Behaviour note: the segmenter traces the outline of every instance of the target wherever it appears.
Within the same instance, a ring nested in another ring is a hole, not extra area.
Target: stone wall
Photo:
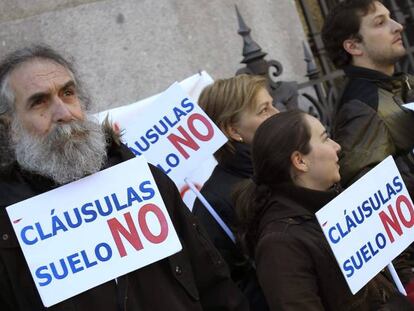
[[[296,10],[294,0],[114,0],[102,1],[80,0],[1,0],[0,5],[0,57],[11,50],[33,43],[45,43],[75,58],[78,70],[81,74],[98,106],[95,110],[102,110],[131,103],[154,94],[163,90],[176,80],[180,80],[193,74],[199,70],[207,70],[214,78],[231,77],[241,65],[242,38],[236,33],[238,28],[234,5],[237,4],[246,22],[252,29],[252,37],[268,54],[267,59],[276,59],[284,65],[283,79],[304,81],[305,65],[303,61],[302,42],[305,38]]]

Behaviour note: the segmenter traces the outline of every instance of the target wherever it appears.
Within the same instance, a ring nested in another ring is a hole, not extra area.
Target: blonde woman
[[[229,141],[214,154],[218,163],[211,176],[200,191],[229,228],[235,228],[235,214],[234,207],[231,201],[231,194],[235,185],[240,181],[250,178],[253,172],[250,156],[250,145],[257,127],[265,120],[279,111],[274,107],[272,98],[267,90],[265,78],[259,76],[241,75],[232,78],[218,80],[204,89],[199,98],[199,105],[216,124],[227,137]],[[249,299],[252,310],[268,310],[255,277],[255,272],[250,263],[246,261],[240,250],[225,233],[212,217],[200,201],[196,200],[193,211],[203,224],[214,244],[220,252],[230,268],[232,277]]]

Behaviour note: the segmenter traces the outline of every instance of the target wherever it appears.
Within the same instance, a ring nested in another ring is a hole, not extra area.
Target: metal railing
[[[260,47],[250,36],[250,29],[244,21],[236,6],[236,10],[239,24],[239,33],[243,38],[244,43],[243,54],[244,58],[242,62],[246,66],[238,70],[236,74],[245,73],[263,75],[267,78],[270,92],[274,99],[274,105],[281,105],[286,109],[304,106],[297,103],[308,101],[307,107],[308,112],[318,117],[327,129],[331,128],[334,109],[340,95],[341,82],[344,75],[343,71],[335,68],[326,54],[322,40],[320,26],[323,21],[317,21],[313,13],[310,0],[296,0],[306,25],[308,42],[303,44],[304,52],[304,60],[307,65],[306,82],[300,83],[293,81],[283,81],[280,77],[284,71],[281,63],[275,60],[265,60],[267,53],[263,52]],[[408,53],[397,65],[397,70],[414,74],[414,0],[385,0],[384,5],[388,7],[394,19],[404,26],[403,41]],[[318,16],[324,19],[332,7],[337,4],[340,0],[314,0],[320,11]]]
[[[243,58],[242,62],[245,66],[237,71],[235,75],[243,73],[261,75],[266,76],[269,86],[269,90],[274,100],[274,105],[281,110],[299,108],[305,109],[310,113],[318,117],[325,126],[329,129],[331,125],[331,117],[338,94],[336,87],[335,80],[343,76],[343,71],[332,69],[327,59],[321,66],[325,69],[321,71],[315,62],[313,55],[306,42],[303,44],[304,54],[304,60],[307,65],[307,70],[306,74],[308,81],[301,83],[294,81],[284,81],[279,78],[283,72],[283,67],[281,63],[275,60],[265,60],[267,53],[263,52],[258,44],[252,38],[250,34],[251,30],[244,21],[237,7],[236,9],[239,25],[238,33],[243,37]],[[320,51],[323,51],[322,41],[319,40]]]

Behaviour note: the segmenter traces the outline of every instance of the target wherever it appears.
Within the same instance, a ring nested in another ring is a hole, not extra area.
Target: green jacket
[[[359,67],[350,66],[344,69],[348,80],[334,118],[333,137],[342,147],[340,162],[341,183],[344,187],[348,186],[388,156],[393,155],[409,191],[412,197],[414,193],[414,161],[411,153],[414,146],[414,112],[403,107],[402,104],[414,101],[410,88],[414,88],[414,77],[403,74],[395,75],[391,77],[377,71]]]

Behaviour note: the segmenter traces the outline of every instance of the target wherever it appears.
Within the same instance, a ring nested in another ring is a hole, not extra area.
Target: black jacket
[[[413,310],[409,303],[398,295],[390,282],[381,275],[377,276],[353,296],[350,291],[331,250],[318,223],[314,214],[338,194],[334,191],[321,192],[299,187],[289,183],[272,186],[270,197],[263,210],[258,217],[257,240],[255,252],[255,258],[258,277],[261,284],[271,310],[331,310],[335,311],[348,310],[362,311],[367,310]],[[384,304],[392,297],[399,297],[399,307]]]
[[[243,143],[235,143],[236,151],[234,155],[224,160],[216,166],[212,174],[202,187],[201,192],[206,199],[219,215],[224,222],[233,232],[236,224],[236,216],[232,199],[232,194],[237,184],[251,177],[253,173],[253,169],[250,156],[250,147]],[[232,278],[239,286],[243,291],[248,299],[252,310],[268,310],[261,290],[257,282],[255,270],[250,262],[246,259],[238,245],[234,244],[231,240],[217,223],[200,201],[196,199],[193,209],[193,213],[200,221],[206,230],[210,238],[223,257],[230,268]]]
[[[236,216],[234,209],[234,205],[231,197],[235,187],[238,183],[251,177],[253,173],[253,169],[250,156],[250,149],[248,145],[241,143],[235,143],[236,148],[236,152],[233,156],[218,164],[214,169],[212,174],[203,186],[200,192],[212,206],[227,226],[233,230],[235,226]],[[244,262],[244,257],[241,252],[216,222],[201,202],[197,199],[194,204],[193,213],[200,221],[207,231],[213,243],[220,252],[230,267],[234,279],[240,279],[239,273],[243,274],[245,270],[239,271],[240,263]]]
[[[110,311],[129,310],[133,311],[198,310],[248,310],[247,302],[230,278],[227,267],[219,254],[212,245],[204,231],[183,203],[173,182],[164,174],[154,167],[150,166],[153,175],[183,247],[182,251],[157,262],[118,278],[118,284],[113,281],[107,282],[53,306],[47,310],[97,310]],[[15,162],[0,174],[0,310],[5,311],[30,310],[37,311],[44,309],[5,209],[9,205],[57,187],[52,181],[22,170]],[[134,157],[125,145],[119,145],[112,141],[108,151],[106,168]]]

